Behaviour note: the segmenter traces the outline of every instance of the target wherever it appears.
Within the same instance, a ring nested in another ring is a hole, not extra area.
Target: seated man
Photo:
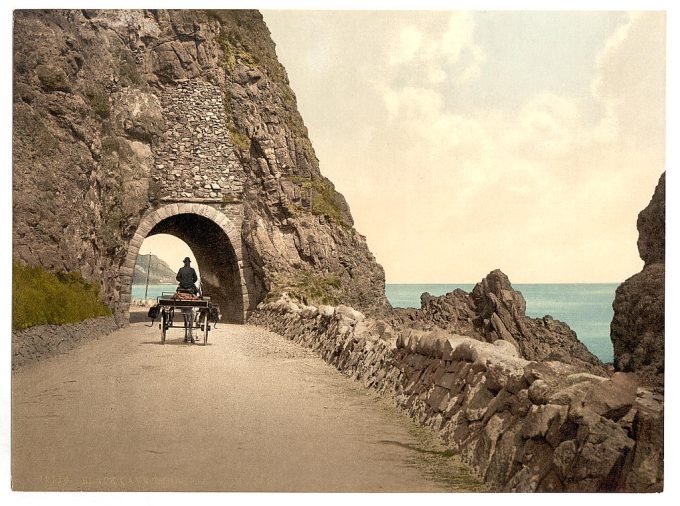
[[[193,295],[198,295],[198,290],[195,284],[198,278],[195,270],[190,265],[191,262],[189,257],[184,258],[184,266],[180,268],[175,279],[180,283],[176,291],[180,293],[189,293]],[[195,342],[192,332],[193,321],[194,317],[194,312],[192,308],[183,308],[182,311],[184,321],[185,333],[185,342]]]
[[[195,284],[198,278],[195,270],[190,265],[191,262],[189,257],[184,258],[184,266],[180,268],[175,279],[179,282],[178,292],[190,293],[195,295],[199,292]]]

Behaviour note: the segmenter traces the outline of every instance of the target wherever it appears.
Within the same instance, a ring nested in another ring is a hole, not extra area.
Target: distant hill
[[[145,284],[147,277],[147,270],[150,264],[149,284],[154,284],[175,283],[176,272],[164,261],[151,253],[149,262],[149,255],[143,255],[139,254],[137,258],[133,275],[133,284]]]

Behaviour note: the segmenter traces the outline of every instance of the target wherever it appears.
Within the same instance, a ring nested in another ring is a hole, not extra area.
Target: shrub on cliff
[[[343,197],[336,191],[332,183],[327,179],[322,177],[314,179],[309,179],[299,176],[291,176],[290,180],[299,185],[302,190],[305,194],[310,195],[311,201],[311,213],[315,215],[324,215],[332,222],[345,228],[350,228],[354,225],[351,217],[348,213]]]
[[[341,282],[340,278],[334,274],[323,275],[304,271],[298,271],[291,275],[277,275],[273,276],[273,285],[267,297],[266,302],[272,302],[278,299],[283,293],[287,293],[292,297],[306,304],[318,303],[323,304],[336,305],[340,302]]]
[[[62,324],[78,322],[90,318],[110,315],[112,311],[100,300],[98,287],[86,281],[79,272],[52,274],[38,267],[30,267],[14,260],[13,265],[13,277],[12,326],[13,330],[22,330],[32,326],[48,324]]]

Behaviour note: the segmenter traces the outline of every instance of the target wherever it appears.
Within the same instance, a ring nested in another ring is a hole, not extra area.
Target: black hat
[[[186,263],[190,263],[191,261],[189,257],[185,257],[183,262]]]

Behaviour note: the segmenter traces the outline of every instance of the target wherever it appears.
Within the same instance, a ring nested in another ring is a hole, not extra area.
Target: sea
[[[527,307],[526,315],[537,319],[550,314],[554,319],[566,322],[592,353],[606,363],[613,361],[613,348],[610,339],[610,326],[613,316],[612,304],[618,284],[513,284],[513,288],[521,292],[525,299]],[[427,292],[434,296],[440,296],[459,288],[469,293],[474,288],[474,284],[386,284],[386,295],[392,307],[406,307],[420,308],[420,294]],[[149,285],[146,291],[146,299],[154,299],[164,291],[173,292],[176,285]],[[145,294],[145,285],[132,285],[132,299],[143,299]]]
[[[610,338],[610,326],[613,316],[612,304],[618,284],[513,284],[513,289],[521,292],[526,302],[526,313],[528,317],[539,318],[548,315],[567,324],[592,353],[605,363],[613,362],[613,348]],[[440,296],[459,288],[469,293],[474,288],[475,284],[386,284],[386,296],[393,307],[409,307],[420,308],[420,295],[425,291],[434,296]]]

